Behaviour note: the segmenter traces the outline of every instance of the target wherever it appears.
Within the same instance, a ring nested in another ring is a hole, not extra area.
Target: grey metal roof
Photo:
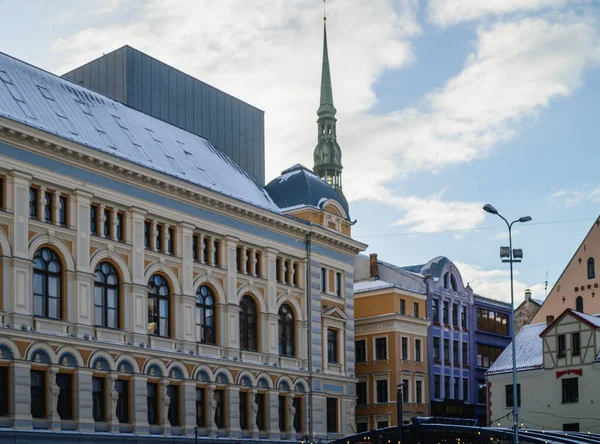
[[[546,323],[538,323],[540,324],[526,325],[520,330],[516,337],[516,366],[517,370],[529,370],[543,367],[543,340],[540,335],[546,327]],[[485,374],[494,374],[512,371],[512,350],[513,342],[505,348],[500,356],[489,369]]]
[[[420,274],[424,276],[428,274],[435,278],[440,278],[443,269],[445,265],[451,262],[447,257],[443,256],[437,256],[432,259],[423,265],[416,265],[401,267],[403,269],[410,272]]]
[[[140,165],[280,214],[279,209],[264,190],[244,171],[225,155],[214,147],[205,139],[128,107],[118,102],[0,52],[0,116]]]

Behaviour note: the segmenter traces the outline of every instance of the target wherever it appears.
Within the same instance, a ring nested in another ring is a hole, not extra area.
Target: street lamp
[[[501,247],[500,253],[502,261],[510,263],[510,280],[511,296],[512,318],[512,362],[513,396],[513,409],[514,429],[513,444],[518,444],[518,406],[516,368],[516,339],[515,330],[514,307],[513,272],[513,262],[521,262],[523,255],[522,250],[518,249],[512,250],[512,225],[518,222],[521,223],[529,222],[533,219],[529,216],[522,217],[509,223],[507,219],[502,216],[491,204],[485,204],[483,210],[491,214],[496,215],[502,219],[506,224],[508,228],[509,240],[508,252],[505,247]]]
[[[397,420],[398,434],[397,432],[398,443],[402,443],[402,437],[403,415],[403,397],[404,383],[397,384]]]

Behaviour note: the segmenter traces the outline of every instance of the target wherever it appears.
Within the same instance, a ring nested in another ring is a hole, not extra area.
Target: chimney
[[[379,278],[378,267],[378,257],[377,253],[371,253],[370,256],[370,278],[374,278],[378,279]]]
[[[551,324],[554,320],[554,316],[552,315],[547,315],[546,318],[546,323],[547,325]]]
[[[531,294],[532,294],[530,289],[526,289],[525,292],[525,302],[530,302],[531,300]]]

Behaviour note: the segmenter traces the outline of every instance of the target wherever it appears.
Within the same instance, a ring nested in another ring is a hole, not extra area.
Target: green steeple
[[[318,118],[318,141],[314,153],[314,165],[313,170],[316,175],[324,180],[336,190],[345,199],[342,192],[341,169],[342,171],[341,154],[341,150],[337,140],[336,124],[337,120],[335,116],[337,112],[333,103],[333,97],[327,43],[326,19],[324,16],[324,29],[323,52],[320,99],[320,105],[317,112]]]

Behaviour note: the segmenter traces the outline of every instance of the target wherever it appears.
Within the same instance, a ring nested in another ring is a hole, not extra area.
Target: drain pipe
[[[308,341],[307,345],[308,357],[308,385],[309,383],[308,392],[308,414],[309,436],[312,444],[313,436],[313,396],[312,389],[313,385],[312,374],[313,370],[312,353],[312,288],[311,265],[311,252],[312,248],[311,241],[311,232],[308,232],[306,238],[306,248],[307,258],[306,279],[307,305],[307,320],[308,330],[307,337]]]

